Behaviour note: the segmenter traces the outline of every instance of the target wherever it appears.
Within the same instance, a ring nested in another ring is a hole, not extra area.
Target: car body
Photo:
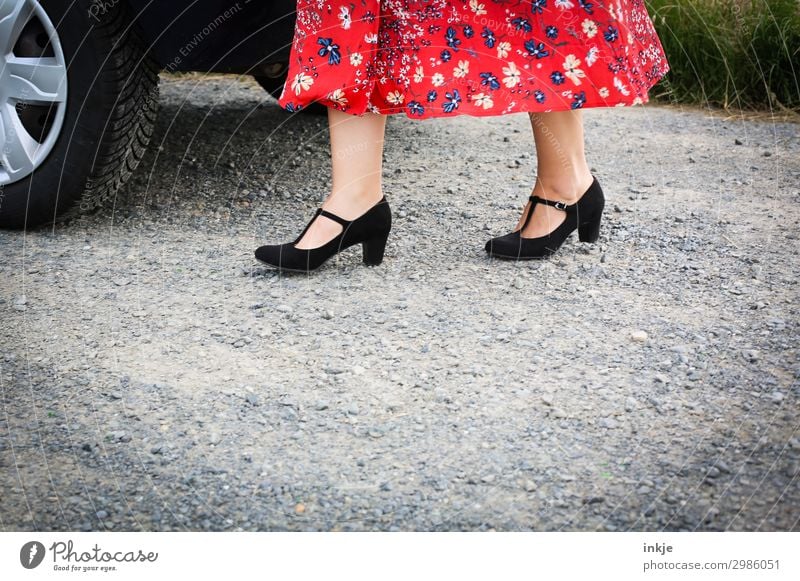
[[[186,3],[167,0],[127,0],[136,23],[149,45],[150,54],[166,70],[172,72],[196,71],[258,75],[270,70],[276,70],[275,65],[287,64],[294,25],[296,2],[292,0],[272,0],[262,1],[198,0]]]

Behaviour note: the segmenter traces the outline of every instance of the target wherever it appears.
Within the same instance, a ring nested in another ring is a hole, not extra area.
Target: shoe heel
[[[582,224],[578,228],[579,240],[582,242],[593,243],[598,240],[601,220],[601,214],[599,214],[590,221]]]
[[[366,265],[375,266],[381,264],[389,234],[388,233],[365,241],[362,244],[363,256],[363,261]]]

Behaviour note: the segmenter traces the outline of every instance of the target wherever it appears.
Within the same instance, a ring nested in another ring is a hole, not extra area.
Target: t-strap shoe
[[[255,250],[255,257],[260,261],[285,271],[302,272],[310,272],[317,269],[335,254],[355,244],[362,243],[363,262],[368,265],[379,265],[382,261],[386,244],[391,227],[391,213],[387,198],[383,196],[381,200],[356,219],[348,220],[319,207],[298,237],[294,241],[282,244],[261,246]],[[300,249],[295,247],[314,221],[320,214],[341,224],[343,229],[336,237],[319,247],[308,249]]]
[[[605,201],[603,191],[594,175],[592,184],[576,203],[570,205],[563,202],[549,200],[533,195],[528,196],[531,203],[524,223],[521,228],[508,234],[490,239],[485,245],[485,249],[490,256],[518,260],[546,258],[554,254],[572,232],[577,229],[580,242],[595,243],[599,236],[599,229]],[[523,237],[521,233],[527,225],[537,203],[545,204],[566,212],[568,217],[557,228],[545,236],[532,238]]]

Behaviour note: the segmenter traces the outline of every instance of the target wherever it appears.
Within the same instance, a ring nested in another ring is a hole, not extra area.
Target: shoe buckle
[[[557,202],[554,202],[554,207],[561,210],[566,210],[567,208],[567,204],[563,202],[559,201],[555,201]]]

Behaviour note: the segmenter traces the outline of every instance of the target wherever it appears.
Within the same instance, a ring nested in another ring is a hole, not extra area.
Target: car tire
[[[83,0],[64,2],[57,0],[17,0],[17,4],[30,6],[33,17],[19,34],[20,38],[14,48],[30,50],[31,42],[22,43],[29,26],[43,26],[42,19],[49,20],[50,32],[41,57],[46,59],[45,51],[60,50],[65,63],[66,91],[61,125],[47,157],[34,164],[30,175],[0,185],[0,227],[18,229],[53,223],[96,209],[117,192],[130,176],[143,156],[151,136],[158,106],[158,64],[148,56],[147,47],[135,28],[124,2],[100,3]],[[54,104],[48,111],[44,125],[56,115],[52,113]],[[0,136],[13,146],[13,136]],[[28,110],[27,106],[17,110],[20,116]],[[51,138],[42,134],[36,140]],[[41,31],[37,37],[42,45]],[[33,103],[34,110],[42,105]]]
[[[265,90],[277,100],[279,98],[285,82],[285,77],[271,77],[258,75],[253,77]],[[327,115],[327,107],[319,103],[312,103],[298,112],[315,115]]]

